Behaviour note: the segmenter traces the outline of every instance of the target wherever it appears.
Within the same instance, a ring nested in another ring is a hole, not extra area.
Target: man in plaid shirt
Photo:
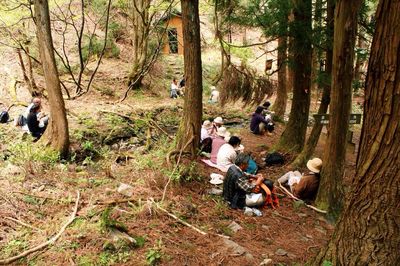
[[[245,201],[247,192],[248,193],[254,192],[255,188],[263,183],[264,179],[261,175],[253,176],[257,178],[256,182],[254,183],[249,180],[251,175],[246,174],[243,170],[247,169],[250,156],[241,152],[237,157],[234,165],[230,166],[224,180],[223,189],[223,196],[226,201],[228,201],[231,207],[240,209],[245,207]]]

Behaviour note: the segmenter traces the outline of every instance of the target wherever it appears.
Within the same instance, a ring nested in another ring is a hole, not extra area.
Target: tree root
[[[14,222],[24,226],[28,228],[32,229],[36,231],[42,231],[41,229],[34,227],[21,221],[17,219],[15,219],[11,217],[6,216],[6,217],[3,218]]]
[[[78,208],[79,201],[80,197],[80,193],[81,192],[77,191],[77,198],[75,202],[75,206],[73,211],[69,219],[62,227],[56,235],[51,238],[47,241],[37,246],[27,250],[21,253],[20,254],[6,259],[0,260],[0,265],[4,265],[9,264],[30,254],[38,251],[54,243],[63,233],[68,226],[75,220]]]

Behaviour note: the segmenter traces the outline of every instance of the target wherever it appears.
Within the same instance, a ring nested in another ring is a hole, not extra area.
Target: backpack
[[[20,127],[24,126],[27,122],[25,117],[21,114],[17,117],[15,124],[16,126],[20,126]]]
[[[8,111],[2,111],[0,114],[0,123],[7,123],[9,119],[9,115]]]
[[[278,152],[274,152],[272,153],[268,153],[265,159],[266,166],[279,165],[285,164],[284,163],[285,161],[283,156],[279,153]]]

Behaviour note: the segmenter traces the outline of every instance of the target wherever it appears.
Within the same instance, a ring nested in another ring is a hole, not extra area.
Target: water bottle
[[[259,217],[262,216],[262,212],[259,210],[255,208],[252,209],[252,210],[255,215]]]

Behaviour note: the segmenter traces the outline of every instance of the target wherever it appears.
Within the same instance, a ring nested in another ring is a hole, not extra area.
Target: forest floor
[[[72,141],[72,158],[60,162],[48,151],[37,146],[17,141],[23,135],[9,124],[1,126],[1,150],[3,157],[0,161],[0,260],[18,254],[47,240],[58,232],[71,213],[76,199],[76,191],[80,190],[77,217],[56,242],[40,251],[16,261],[16,265],[142,265],[159,263],[163,265],[257,265],[270,259],[273,265],[302,265],[316,255],[319,249],[325,245],[333,230],[333,225],[329,224],[322,215],[286,197],[281,198],[279,209],[262,209],[263,217],[251,217],[244,215],[242,211],[230,209],[220,196],[209,195],[208,191],[215,186],[209,183],[209,174],[218,170],[209,168],[198,159],[194,162],[183,159],[177,171],[166,164],[165,158],[173,146],[172,138],[177,127],[183,104],[183,99],[173,100],[168,98],[165,91],[160,97],[137,91],[122,104],[116,104],[113,99],[99,95],[96,91],[77,101],[67,101]],[[221,115],[228,123],[228,129],[242,138],[246,151],[251,151],[260,167],[261,173],[274,180],[290,169],[288,164],[275,167],[264,167],[263,159],[277,141],[285,126],[278,124],[273,136],[256,136],[248,132],[248,122],[252,109],[236,104],[226,108],[205,104],[204,118],[211,118]],[[346,166],[346,181],[354,175],[355,157],[354,148],[349,148]],[[133,195],[128,197],[116,192],[121,183],[133,186]],[[160,207],[206,233],[202,234],[168,215]],[[323,135],[316,151],[316,156],[322,156],[325,136]],[[165,200],[161,202],[169,176],[173,179],[167,188]],[[285,157],[289,163],[294,155],[286,153]],[[232,228],[231,224],[239,225],[239,230]],[[14,220],[21,221],[31,226],[22,225]]]

